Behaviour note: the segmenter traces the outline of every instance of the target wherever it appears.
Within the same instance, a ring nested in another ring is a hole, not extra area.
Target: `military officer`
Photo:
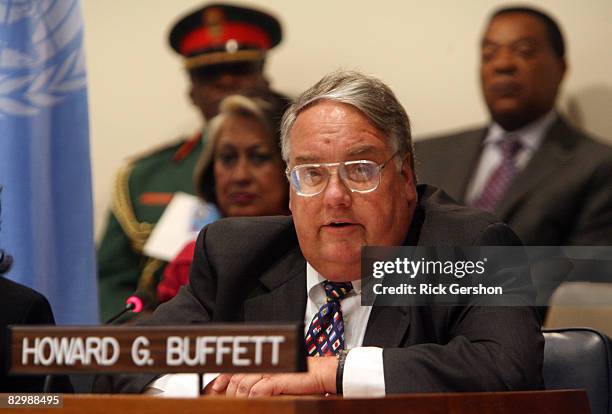
[[[125,299],[137,290],[145,295],[153,291],[166,262],[143,254],[143,248],[154,227],[176,191],[194,194],[193,172],[205,139],[205,132],[198,133],[132,158],[117,174],[107,226],[98,250],[98,271],[102,321],[106,320],[124,307]],[[267,52],[280,43],[282,36],[281,25],[275,17],[258,10],[223,4],[210,4],[181,18],[173,27],[169,35],[170,46],[182,56],[190,81],[190,99],[199,110],[205,122],[217,114],[219,102],[227,95],[247,90],[268,89],[268,83],[263,72]]]

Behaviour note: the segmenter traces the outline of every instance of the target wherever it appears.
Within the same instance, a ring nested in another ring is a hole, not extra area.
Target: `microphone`
[[[140,290],[138,290],[126,299],[126,304],[125,308],[115,315],[106,321],[105,324],[111,324],[128,312],[135,314],[139,313],[143,310],[144,306],[151,302],[151,295],[147,292]]]
[[[8,272],[12,266],[13,262],[13,257],[5,252],[3,249],[0,249],[0,275],[4,274]]]
[[[148,303],[151,303],[152,299],[151,295],[145,291],[141,290],[138,290],[126,299],[126,304],[125,308],[105,322],[105,325],[111,324],[121,317],[121,316],[130,311],[135,314],[140,313]],[[43,393],[48,393],[52,391],[53,382],[56,380],[57,376],[53,374],[47,374],[45,378],[43,389]]]

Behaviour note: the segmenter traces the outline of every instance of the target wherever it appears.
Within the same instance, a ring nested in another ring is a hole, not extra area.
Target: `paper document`
[[[146,255],[166,261],[172,261],[188,242],[195,240],[202,227],[220,218],[220,213],[213,204],[206,203],[196,196],[181,192],[176,192],[152,232],[143,250]]]

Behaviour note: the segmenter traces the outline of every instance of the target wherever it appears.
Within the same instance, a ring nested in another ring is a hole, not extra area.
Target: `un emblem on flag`
[[[84,58],[82,51],[83,32],[79,5],[77,0],[0,0],[0,117],[9,116],[30,116],[38,114],[41,109],[53,106],[74,92],[84,89],[86,81]]]

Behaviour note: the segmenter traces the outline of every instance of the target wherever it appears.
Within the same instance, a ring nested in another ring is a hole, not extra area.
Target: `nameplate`
[[[296,325],[207,324],[190,326],[57,327],[53,326],[9,326],[10,350],[10,372],[16,374],[78,373],[113,373],[230,372],[294,372],[306,370],[303,336],[303,326]]]

